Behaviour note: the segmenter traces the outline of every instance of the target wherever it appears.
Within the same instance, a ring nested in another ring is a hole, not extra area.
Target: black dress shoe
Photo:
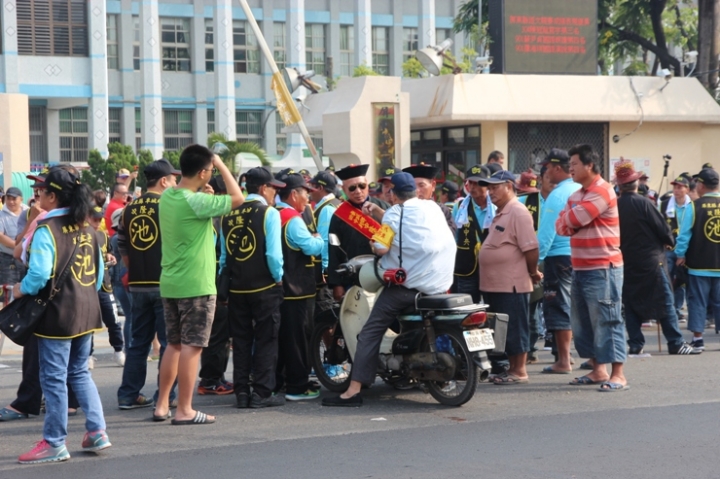
[[[237,408],[248,408],[250,403],[250,397],[248,393],[242,392],[237,394],[236,393],[237,404]]]
[[[643,348],[641,347],[638,348],[630,347],[628,353],[628,354],[633,355],[638,355],[643,354]]]
[[[340,396],[325,398],[321,401],[323,406],[338,407],[358,407],[362,406],[363,402],[362,398],[359,394],[355,394],[355,395],[347,399],[345,399]]]
[[[281,406],[285,405],[285,395],[272,394],[266,398],[262,398],[257,394],[253,392],[250,404],[250,408],[261,408]]]

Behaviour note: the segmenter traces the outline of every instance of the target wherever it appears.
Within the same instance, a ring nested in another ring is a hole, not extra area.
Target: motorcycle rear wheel
[[[472,357],[472,353],[468,350],[464,337],[461,332],[455,331],[436,331],[437,336],[446,335],[450,338],[451,351],[443,351],[452,355],[457,363],[455,375],[451,381],[444,382],[436,381],[427,381],[425,382],[432,397],[440,403],[449,406],[461,406],[470,400],[473,396],[477,388],[478,374],[477,367],[474,362]]]
[[[335,328],[337,323],[321,323],[316,325],[312,332],[310,345],[313,367],[316,375],[321,384],[327,389],[332,392],[340,393],[345,391],[349,387],[350,381],[350,364],[347,360],[340,364],[330,364],[327,359],[328,352],[331,345],[327,343],[329,339],[336,342],[333,346],[337,348],[342,347],[337,344],[337,340],[342,339],[335,336]],[[342,346],[344,352],[347,357],[349,357],[346,346]]]

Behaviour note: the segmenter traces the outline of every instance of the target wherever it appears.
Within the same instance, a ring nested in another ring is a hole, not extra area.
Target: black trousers
[[[112,299],[109,293],[101,291],[99,291],[98,294],[100,304],[102,320],[108,330],[108,338],[111,345],[116,352],[122,351],[124,346],[124,342],[122,329],[117,321],[113,308]]]
[[[223,304],[217,303],[208,346],[203,349],[201,356],[201,367],[199,375],[203,383],[209,384],[217,384],[224,376],[228,364],[230,347],[230,328],[228,318],[228,304]]]
[[[40,413],[42,398],[42,392],[39,373],[40,369],[39,363],[38,346],[37,337],[33,335],[24,347],[23,351],[22,370],[22,379],[18,389],[16,399],[11,403],[11,407],[25,414],[39,415]],[[75,395],[69,383],[68,385],[68,407],[75,409],[80,407]]]
[[[253,371],[253,391],[263,398],[270,396],[275,387],[278,352],[278,336],[280,324],[280,306],[283,300],[283,289],[277,285],[265,291],[244,294],[230,293],[228,315],[233,345],[233,380],[235,394],[250,392],[249,375]]]
[[[309,321],[309,315],[314,308],[314,298],[295,300],[284,300],[280,308],[281,321],[278,339],[278,359],[276,373],[276,392],[285,384],[287,394],[303,394],[309,387],[309,380],[308,376],[310,368],[308,351]]]

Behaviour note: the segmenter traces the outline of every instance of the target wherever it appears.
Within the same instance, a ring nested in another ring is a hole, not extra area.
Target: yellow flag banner
[[[292,125],[301,121],[301,116],[289,91],[288,90],[283,78],[282,72],[278,72],[273,75],[271,83],[271,88],[275,95],[277,103],[277,110],[286,126]]]

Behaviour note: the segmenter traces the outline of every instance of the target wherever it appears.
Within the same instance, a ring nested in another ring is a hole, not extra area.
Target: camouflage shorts
[[[167,344],[180,344],[198,347],[207,347],[209,340],[216,307],[216,295],[177,299],[162,298],[167,335]]]

